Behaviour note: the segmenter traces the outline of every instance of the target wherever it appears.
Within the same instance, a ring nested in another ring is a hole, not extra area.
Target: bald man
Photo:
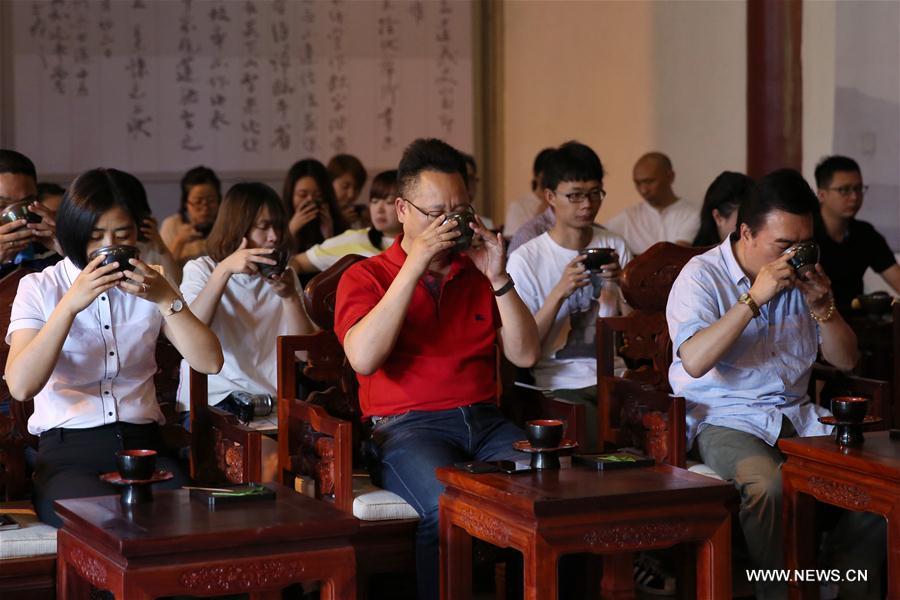
[[[699,207],[677,197],[672,188],[675,176],[671,161],[666,155],[659,152],[652,152],[644,155],[638,160],[633,169],[634,185],[644,201],[629,207],[614,217],[606,224],[607,228],[623,237],[634,255],[641,253],[659,241],[668,241],[690,246],[699,228]]]

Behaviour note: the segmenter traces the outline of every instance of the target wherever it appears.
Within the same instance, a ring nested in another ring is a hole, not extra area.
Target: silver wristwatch
[[[171,304],[168,310],[164,314],[165,318],[171,316],[181,311],[184,307],[184,303],[180,298],[176,297]]]

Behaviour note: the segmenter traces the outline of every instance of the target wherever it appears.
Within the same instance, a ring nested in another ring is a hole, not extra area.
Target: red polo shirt
[[[364,417],[400,414],[412,410],[438,411],[485,401],[494,401],[496,396],[496,363],[495,352],[496,330],[500,322],[495,300],[488,280],[466,256],[454,255],[448,273],[443,280],[438,301],[421,280],[416,285],[406,317],[392,352],[382,366],[370,376],[358,374],[360,406]],[[338,286],[335,310],[335,333],[342,344],[348,330],[371,311],[381,299],[397,275],[407,256],[400,244],[402,235],[383,253],[355,264],[344,273]]]

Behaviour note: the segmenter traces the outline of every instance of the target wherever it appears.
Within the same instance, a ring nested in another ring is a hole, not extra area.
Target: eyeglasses
[[[433,220],[442,216],[448,212],[465,212],[471,215],[475,214],[474,208],[470,204],[456,206],[451,209],[451,211],[434,211],[426,212],[407,199],[403,198],[403,199],[421,213],[426,216],[429,220]]]
[[[563,196],[572,204],[577,204],[585,201],[594,202],[600,202],[605,198],[606,192],[601,188],[596,188],[586,192],[577,191],[564,194],[561,194],[554,190],[553,193],[558,196]]]
[[[211,197],[204,197],[202,198],[197,198],[188,200],[187,204],[193,207],[200,208],[204,208],[218,205],[219,201],[217,198]]]
[[[847,185],[836,188],[827,188],[831,191],[834,191],[838,193],[843,197],[849,197],[854,191],[857,195],[862,196],[869,190],[869,185],[861,185],[853,186]]]
[[[382,203],[386,204],[387,206],[391,206],[395,205],[397,198],[393,196],[392,197],[380,198],[373,197],[369,200],[370,205],[376,205]]]

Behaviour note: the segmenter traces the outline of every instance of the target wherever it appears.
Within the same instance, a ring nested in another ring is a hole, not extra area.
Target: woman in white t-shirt
[[[163,423],[153,380],[156,369],[155,353],[158,336],[163,332],[192,366],[202,372],[215,373],[223,366],[220,344],[210,329],[190,312],[168,280],[141,260],[131,259],[122,273],[117,262],[101,267],[104,255],[88,260],[90,252],[111,244],[136,245],[142,212],[140,200],[146,196],[142,184],[132,175],[113,169],[94,169],[79,176],[72,184],[56,215],[57,235],[66,258],[40,272],[22,278],[13,304],[6,342],[11,346],[4,374],[11,394],[18,400],[34,399],[34,411],[27,424],[30,432],[41,437],[35,469],[34,504],[40,519],[57,527],[62,525],[52,506],[56,499],[114,494],[118,488],[99,479],[100,473],[116,471],[116,452],[125,449],[160,449],[159,424]],[[173,479],[160,487],[179,487],[188,480],[175,460],[160,455],[156,465],[175,474]]]
[[[279,196],[273,189],[263,183],[240,183],[233,186],[226,195],[207,241],[209,255],[189,261],[184,268],[181,290],[186,301],[201,320],[208,324],[220,339],[225,357],[223,370],[208,378],[208,403],[232,412],[238,412],[240,405],[239,393],[275,395],[277,374],[276,340],[279,335],[310,334],[314,329],[303,308],[297,276],[291,268],[266,276],[262,273],[277,263],[275,258],[281,252],[285,258],[289,256],[292,240],[287,227],[288,220]],[[188,366],[183,363],[178,394],[179,409],[189,410]],[[264,447],[264,473],[274,474],[274,465],[268,464],[276,457]]]
[[[296,270],[301,273],[313,273],[326,270],[346,255],[354,254],[369,257],[379,254],[393,243],[394,239],[402,230],[402,225],[398,219],[394,203],[398,197],[397,170],[391,170],[380,173],[374,178],[370,187],[369,209],[372,226],[364,229],[352,229],[324,241],[293,257],[290,264]]]

